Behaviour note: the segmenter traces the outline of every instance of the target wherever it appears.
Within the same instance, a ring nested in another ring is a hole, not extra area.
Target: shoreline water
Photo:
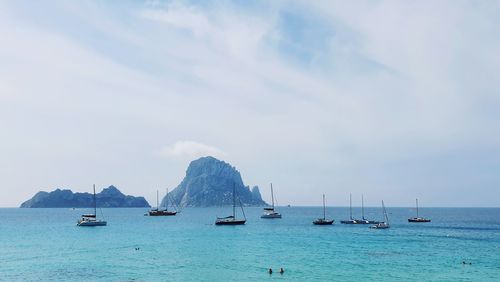
[[[227,207],[215,208],[188,208],[175,217],[159,218],[143,216],[143,208],[114,208],[102,209],[109,226],[98,228],[78,228],[75,223],[82,211],[63,208],[53,209],[0,209],[0,280],[49,280],[68,281],[85,279],[93,281],[214,281],[227,280],[250,281],[281,278],[292,281],[358,281],[362,280],[409,281],[435,280],[446,281],[494,281],[499,271],[500,259],[500,209],[423,208],[421,214],[433,219],[432,223],[412,224],[405,221],[414,214],[412,208],[388,208],[391,225],[390,230],[371,230],[366,226],[352,226],[337,224],[327,227],[313,226],[312,220],[322,214],[322,208],[293,207],[280,209],[283,219],[271,220],[260,219],[262,208],[246,208],[247,224],[243,226],[215,227],[215,216],[227,213]],[[327,208],[327,215],[337,221],[349,217],[348,208]],[[377,219],[381,217],[381,207],[365,208],[366,217]],[[277,271],[281,266],[286,270],[282,277],[276,272],[270,277],[267,271],[270,266]],[[463,261],[471,262],[473,265],[462,265]]]

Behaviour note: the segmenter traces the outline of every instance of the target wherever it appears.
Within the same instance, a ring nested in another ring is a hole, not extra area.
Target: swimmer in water
[[[272,272],[272,268],[269,268],[268,273],[271,274],[272,274],[273,270]]]
[[[284,269],[282,268],[280,268],[280,272],[278,273],[283,274],[284,273]]]

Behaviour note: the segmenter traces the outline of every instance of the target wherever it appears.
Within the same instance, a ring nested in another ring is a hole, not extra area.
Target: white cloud
[[[201,157],[205,156],[224,157],[225,153],[218,148],[201,143],[193,141],[178,141],[172,145],[162,148],[161,154],[168,157],[174,157],[190,159],[190,160]]]
[[[207,17],[202,13],[193,7],[181,5],[174,3],[169,5],[167,10],[153,9],[144,10],[141,14],[142,17],[147,19],[164,22],[176,27],[179,28],[190,30],[195,36],[200,37],[204,36],[214,31],[212,26]]]

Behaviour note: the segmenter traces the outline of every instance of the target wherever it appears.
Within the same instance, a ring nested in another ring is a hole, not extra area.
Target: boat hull
[[[356,221],[354,220],[343,220],[342,219],[341,224],[356,224]]]
[[[177,212],[169,211],[149,211],[149,216],[174,216],[178,213]]]
[[[407,220],[409,221],[407,222],[416,223],[422,223],[431,222],[431,220],[430,219],[420,218],[411,218]]]
[[[215,223],[215,225],[244,225],[246,222],[246,220],[217,220]]]
[[[322,219],[317,219],[313,221],[313,224],[316,225],[332,225],[334,222],[334,220]]]
[[[267,219],[282,218],[282,215],[278,213],[273,213],[275,214],[265,214],[261,215],[261,218]]]
[[[370,229],[388,229],[390,226],[387,224],[382,222],[372,226],[370,226]]]
[[[368,224],[376,224],[380,223],[378,221],[370,220],[358,220],[355,219],[351,220],[342,220],[341,223],[344,224],[359,224],[363,225]]]
[[[381,222],[378,221],[370,220],[366,220],[361,224],[377,224]]]
[[[77,224],[77,226],[86,227],[106,226],[107,224],[107,222],[105,221],[79,221]]]
[[[378,221],[368,220],[360,220],[359,222],[358,220],[356,224],[363,224],[361,225],[370,224],[376,224],[380,223]]]

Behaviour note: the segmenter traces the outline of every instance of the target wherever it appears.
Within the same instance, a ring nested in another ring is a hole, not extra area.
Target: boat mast
[[[387,214],[384,203],[383,199],[382,201],[382,205],[383,209],[384,218],[387,224],[388,226],[389,224],[389,222]]]
[[[274,212],[274,197],[272,184],[271,182],[271,187],[272,201],[272,208]]]
[[[325,202],[325,196],[323,193],[323,207],[324,215],[323,219],[326,219],[326,212],[325,209],[326,211]]]
[[[385,214],[384,201],[382,200],[383,214],[383,220],[385,220]]]
[[[362,193],[362,219],[364,220],[365,219],[364,214],[364,197]]]
[[[159,192],[157,189],[157,210],[159,210]]]
[[[233,217],[235,220],[235,183],[233,183]]]
[[[240,198],[239,200],[240,206],[245,222],[246,221],[246,217],[243,207],[243,205]]]
[[[418,197],[416,200],[416,205],[417,219],[419,217],[419,213],[418,202]]]
[[[353,219],[352,214],[352,195],[350,192],[350,219],[352,220]]]
[[[168,188],[166,188],[166,192],[165,203],[165,211],[169,210],[168,209]]]
[[[93,185],[94,199],[94,214],[96,217],[97,212],[96,214],[96,197],[95,188],[95,184]]]

